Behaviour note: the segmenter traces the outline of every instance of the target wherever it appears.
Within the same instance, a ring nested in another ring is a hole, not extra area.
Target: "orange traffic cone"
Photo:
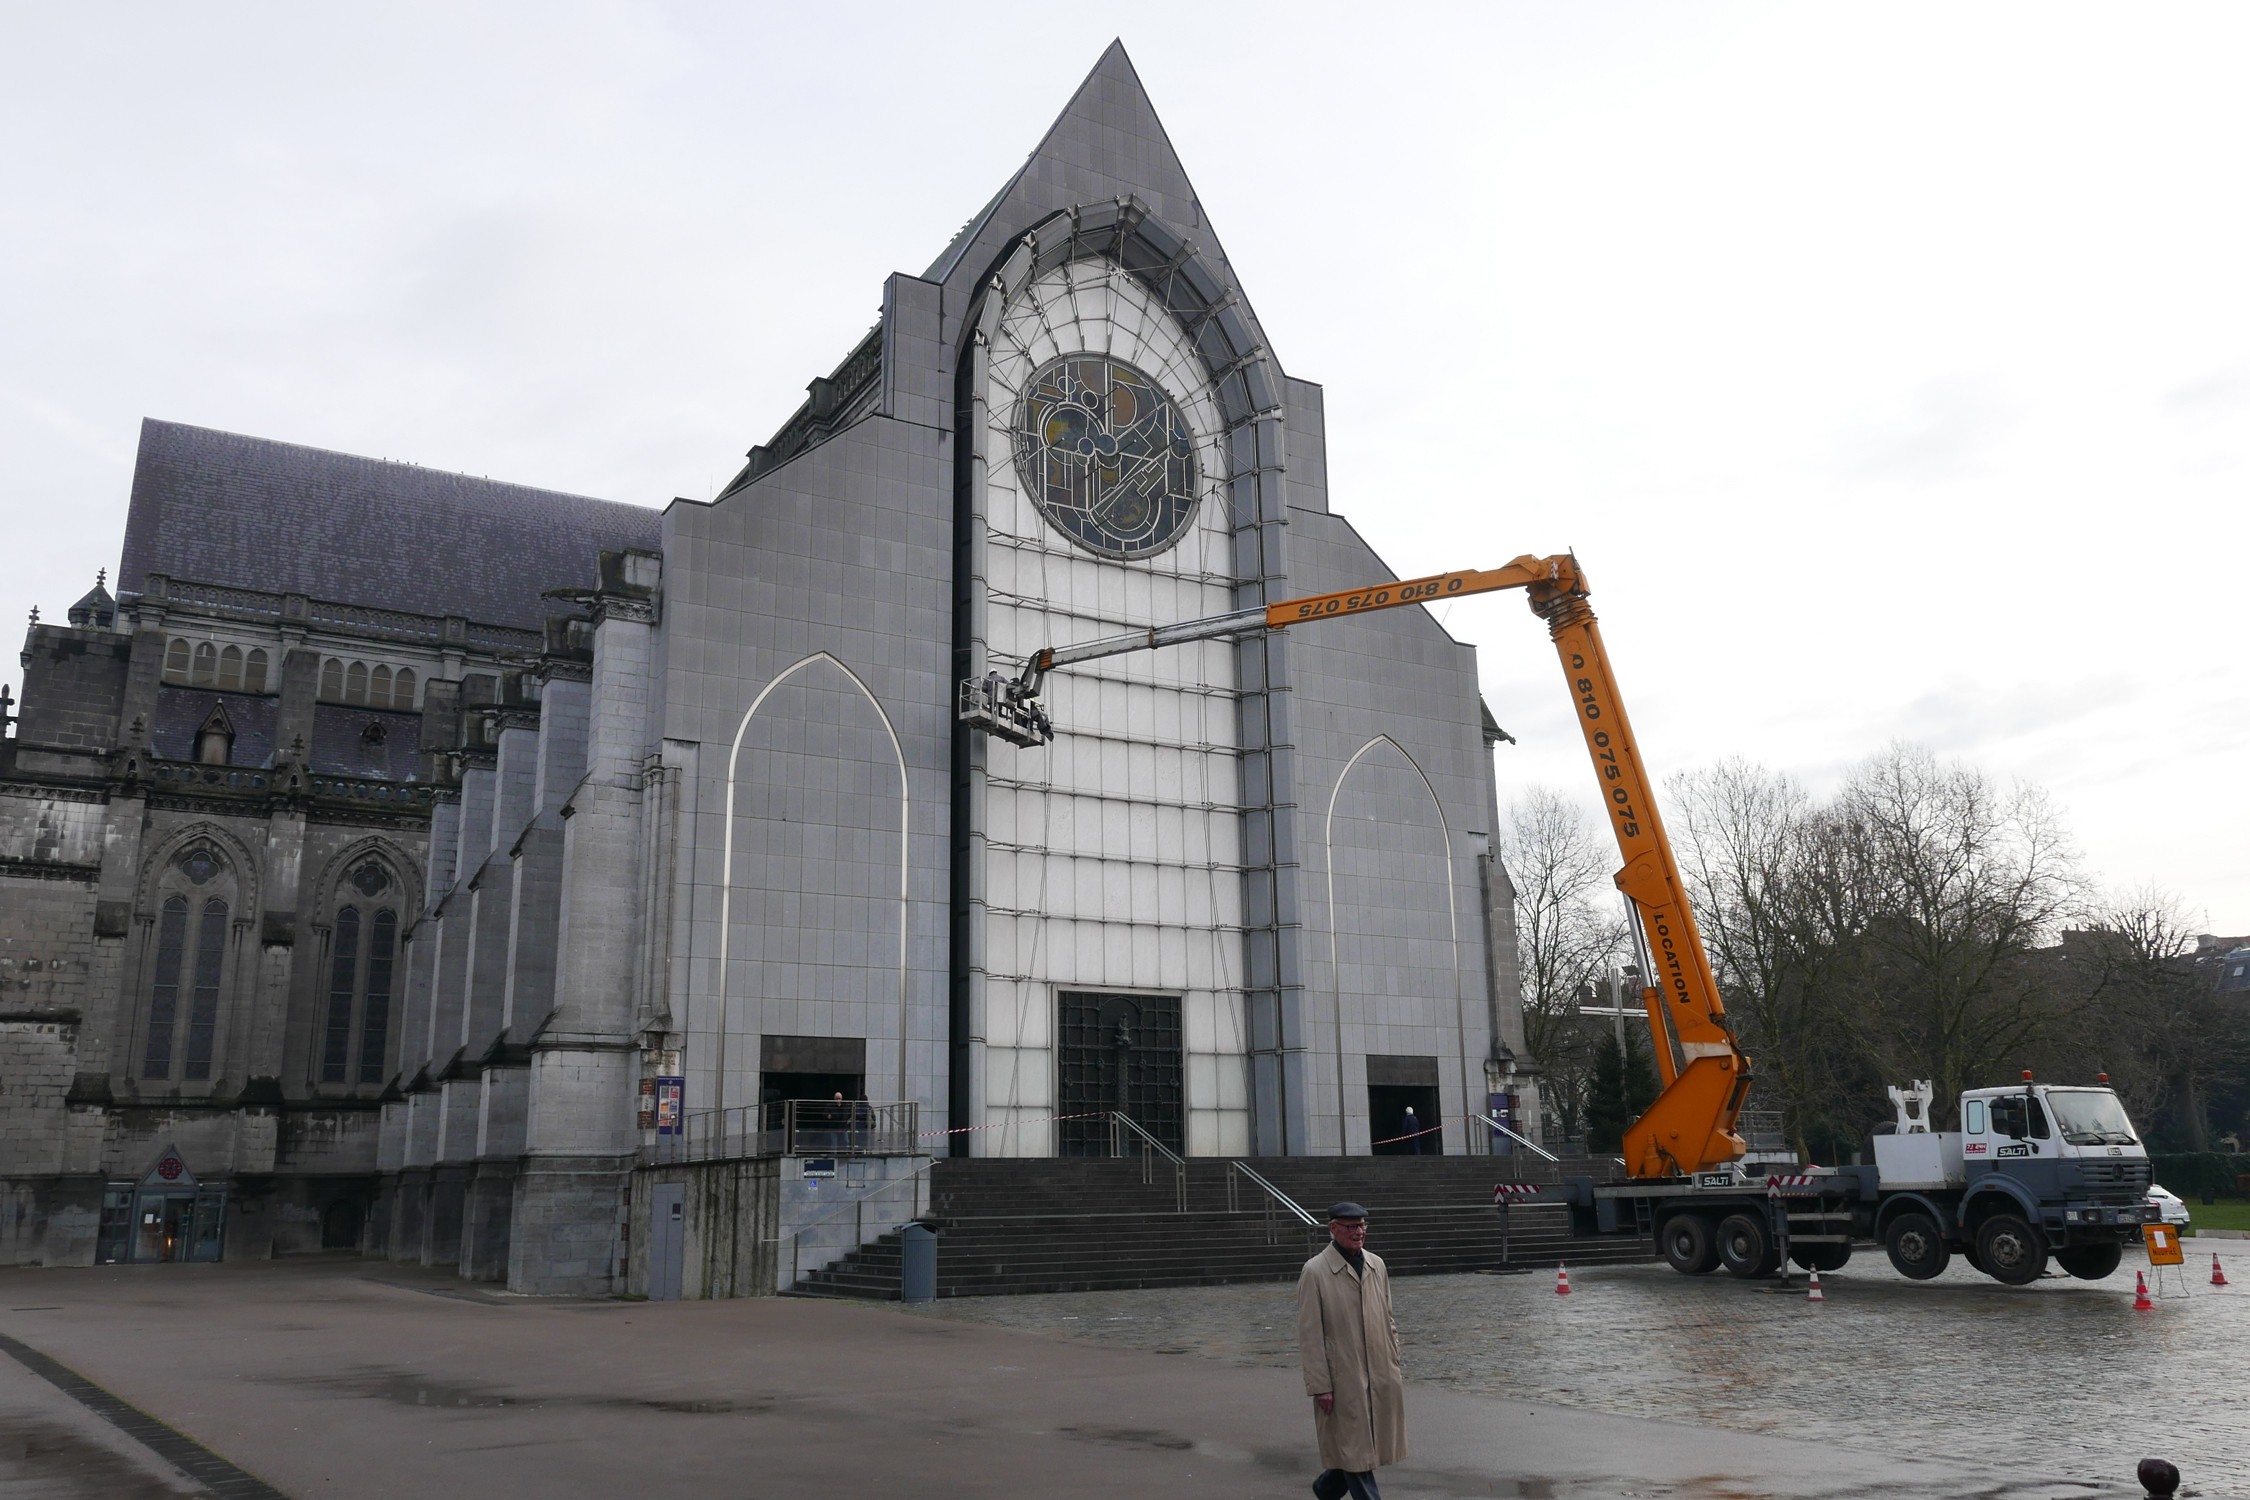
[[[2213,1258],[2212,1272],[2210,1284],[2216,1287],[2224,1287],[2229,1285],[2221,1267],[2218,1255],[2214,1253]]]
[[[1572,1291],[1566,1267],[1558,1262],[1557,1284],[1555,1288],[1557,1295],[1569,1296]]]
[[[1814,1303],[1824,1303],[1825,1298],[1817,1269],[1812,1269],[1809,1274],[1808,1293],[1808,1301]]]
[[[2144,1273],[2136,1271],[2136,1294],[2133,1306],[2135,1310],[2152,1310],[2153,1304],[2149,1296]]]

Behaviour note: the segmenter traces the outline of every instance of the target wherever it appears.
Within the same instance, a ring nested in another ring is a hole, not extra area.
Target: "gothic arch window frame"
[[[185,636],[171,636],[166,642],[160,679],[166,685],[257,695],[267,694],[273,658],[267,646],[193,639]]]
[[[1171,318],[1202,365],[1218,417],[1216,440],[1203,474],[1205,523],[1222,527],[1234,536],[1233,581],[1244,602],[1271,597],[1287,580],[1285,382],[1253,313],[1220,253],[1156,214],[1141,199],[1129,195],[1057,210],[997,242],[974,281],[963,277],[969,296],[954,370],[957,390],[970,394],[956,406],[955,519],[963,537],[956,564],[978,580],[990,576],[983,559],[992,473],[1015,458],[1011,449],[994,441],[986,394],[992,385],[993,354],[1009,308],[1045,275],[1083,260],[1102,260],[1142,283],[1160,312]],[[1309,1102],[1293,1107],[1286,1071],[1277,1071],[1270,1100],[1273,1135],[1260,1122],[1262,1092],[1254,1070],[1247,1079],[1253,1149],[1296,1155],[1312,1125]],[[1261,940],[1276,949],[1303,914],[1294,871],[1263,865],[1276,896],[1264,917],[1253,918],[1246,868],[1242,936],[1246,954]],[[1288,675],[1280,643],[1254,638],[1237,644],[1243,707],[1262,706]],[[964,945],[955,945],[948,979],[964,993],[974,1032],[985,1034],[983,976],[969,968]],[[1285,997],[1278,979],[1250,980],[1241,985],[1247,1015],[1267,1014],[1279,1026]],[[955,869],[973,858],[984,835],[962,817],[953,824]],[[981,624],[966,643],[968,678],[981,678],[991,665]],[[1276,813],[1271,786],[1240,799],[1242,814]],[[970,1083],[970,1109],[990,1109],[981,1081]],[[965,232],[970,254],[988,224]],[[967,1071],[981,1077],[982,1040]],[[943,274],[950,285],[961,266],[956,261]],[[985,771],[972,768],[969,780],[981,786]],[[1244,1068],[1254,1069],[1255,1052],[1245,1049]]]
[[[420,909],[420,891],[408,853],[387,838],[371,837],[357,840],[332,856],[322,867],[313,889],[321,892],[320,920],[313,925],[319,941],[312,988],[314,1004],[305,1060],[305,1075],[316,1088],[359,1090],[382,1085],[388,1076],[388,1060],[397,1040],[405,996],[407,935]],[[354,881],[368,867],[381,868],[388,884],[369,892]],[[348,956],[345,912],[353,912]],[[331,1077],[332,1059],[341,1076]],[[387,932],[381,919],[391,917]]]
[[[1378,746],[1387,745],[1404,759],[1428,798],[1440,839],[1446,873],[1448,930],[1457,1048],[1461,1062],[1463,1101],[1474,1099],[1466,1034],[1466,1002],[1461,950],[1460,881],[1446,808],[1429,774],[1412,752],[1388,733],[1378,733],[1356,750],[1338,773],[1328,801],[1322,837],[1327,906],[1329,983],[1334,1009],[1337,1138],[1339,1155],[1349,1155],[1344,1008],[1336,894],[1335,811],[1353,770]]]
[[[416,712],[424,675],[411,665],[329,655],[322,657],[316,695],[317,701],[387,711]]]
[[[142,940],[134,985],[135,1017],[123,1063],[133,1083],[209,1089],[225,1076],[247,967],[240,952],[257,908],[257,870],[248,848],[214,824],[198,822],[163,840],[144,862],[135,905]]]
[[[912,808],[911,778],[899,732],[887,708],[865,678],[834,653],[818,649],[780,670],[756,695],[744,711],[727,752],[718,934],[716,1045],[714,1109],[726,1108],[730,1044],[728,975],[731,944],[737,797],[744,741],[756,716],[771,696],[792,678],[824,663],[840,674],[872,707],[886,735],[899,775],[899,864],[897,948],[896,958],[898,1024],[897,1097],[907,1098],[910,1033],[910,979]],[[681,1030],[688,1031],[691,1017],[681,1017]]]

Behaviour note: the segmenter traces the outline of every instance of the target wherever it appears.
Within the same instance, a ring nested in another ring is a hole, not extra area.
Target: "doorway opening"
[[[1369,1085],[1371,1154],[1379,1155],[1443,1155],[1438,1089],[1434,1087],[1383,1085]]]
[[[200,1183],[176,1148],[168,1146],[142,1181],[112,1181],[105,1186],[97,1236],[96,1259],[99,1263],[217,1262],[222,1258],[228,1188]]]
[[[1372,1155],[1438,1155],[1444,1152],[1437,1058],[1430,1056],[1369,1054],[1365,1060],[1369,1105],[1369,1138]]]

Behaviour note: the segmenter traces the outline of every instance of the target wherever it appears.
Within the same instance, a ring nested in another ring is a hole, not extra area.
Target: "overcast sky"
[[[875,320],[884,275],[921,269],[1027,154],[1118,27],[1286,369],[1327,387],[1331,499],[1402,575],[1577,548],[1648,754],[1661,771],[1742,754],[1829,788],[1853,761],[1900,738],[2051,789],[2099,880],[2170,887],[2214,931],[2250,933],[2250,705],[2244,656],[2250,447],[2250,10],[2240,6],[1273,5],[979,6],[520,5],[51,5],[9,0],[0,25],[0,620],[60,612],[117,556],[139,420],[147,415],[650,505],[711,493]],[[1502,778],[1594,795],[1551,652],[1518,597],[1456,603],[1445,624],[1480,647],[1487,698],[1520,745],[1501,749]]]

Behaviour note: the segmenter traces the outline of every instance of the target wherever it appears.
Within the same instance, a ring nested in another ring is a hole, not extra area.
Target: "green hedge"
[[[2237,1179],[2250,1173],[2250,1155],[2218,1152],[2156,1154],[2152,1158],[2154,1180],[2191,1204],[2207,1194],[2219,1197],[2239,1197]]]

